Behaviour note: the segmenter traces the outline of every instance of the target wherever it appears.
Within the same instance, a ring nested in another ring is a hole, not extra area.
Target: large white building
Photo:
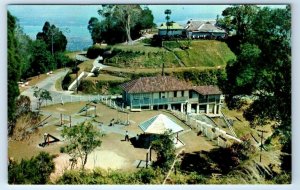
[[[218,87],[214,86],[194,86],[184,81],[178,80],[177,78],[169,76],[158,76],[156,77],[144,77],[134,80],[128,82],[121,85],[123,91],[122,95],[124,103],[133,111],[139,111],[143,109],[174,109],[179,110],[184,113],[203,113],[215,115],[220,115],[223,102],[224,98],[221,92]]]

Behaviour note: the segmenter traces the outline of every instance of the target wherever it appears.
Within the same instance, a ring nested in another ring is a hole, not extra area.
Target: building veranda
[[[183,113],[194,113],[198,114],[203,113],[218,116],[221,114],[221,109],[224,99],[224,97],[218,87],[214,86],[194,86],[187,82],[183,81],[171,76],[158,76],[154,77],[142,77],[138,79],[130,81],[121,85],[122,91],[122,98],[125,105],[132,111],[140,111],[144,109],[153,110],[163,109],[174,110],[178,110]]]

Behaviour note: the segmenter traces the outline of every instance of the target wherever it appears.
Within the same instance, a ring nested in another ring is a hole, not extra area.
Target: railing
[[[231,135],[226,133],[227,132],[218,127],[216,127],[206,122],[207,121],[200,120],[197,118],[193,117],[193,115],[188,115],[176,110],[171,110],[171,113],[180,120],[184,122],[192,129],[198,131],[199,134],[201,134],[205,136],[209,139],[216,142],[218,146],[225,147],[226,147],[233,142],[228,141],[230,140],[234,142],[243,142],[239,139]]]
[[[169,98],[153,99],[133,99],[131,102],[131,106],[141,106],[158,105],[163,105],[171,103],[182,103],[186,102],[188,98],[186,97],[178,97],[174,98]]]

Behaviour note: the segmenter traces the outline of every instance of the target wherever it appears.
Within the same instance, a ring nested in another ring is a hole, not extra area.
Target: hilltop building
[[[185,35],[185,31],[184,27],[175,22],[174,23],[173,21],[171,26],[169,26],[168,31],[168,36],[180,36]],[[167,34],[167,27],[166,23],[162,23],[158,28],[158,35],[161,36],[166,36]]]
[[[220,115],[224,97],[218,87],[214,86],[194,86],[189,83],[177,79],[177,78],[170,76],[157,76],[155,77],[144,77],[134,80],[128,82],[121,85],[123,91],[122,95],[123,101],[128,108],[132,111],[140,111],[144,109],[150,109],[148,110],[159,109],[173,109],[178,110],[184,113],[204,113],[214,115]]]
[[[194,20],[190,19],[184,27],[185,28],[187,37],[194,39],[201,38],[207,38],[222,39],[226,38],[228,34],[227,33],[225,30],[215,25],[215,21],[202,21]]]

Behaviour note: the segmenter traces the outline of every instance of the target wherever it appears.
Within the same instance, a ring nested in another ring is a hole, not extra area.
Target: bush
[[[53,160],[54,156],[49,155],[49,153],[41,152],[38,156],[34,157],[29,160],[22,160],[20,163],[10,160],[8,167],[8,183],[11,184],[45,184],[49,181],[49,177],[52,172],[54,171],[55,167]]]
[[[68,88],[72,81],[72,79],[70,75],[70,73],[68,73],[64,78],[62,81],[62,86],[63,90],[68,90]]]
[[[98,81],[98,83],[96,85],[96,89],[98,89],[97,91],[101,92],[103,94],[121,94],[122,91],[120,87],[118,86],[124,83],[123,81]]]
[[[96,69],[93,71],[94,77],[97,77],[100,73],[100,71]]]
[[[72,67],[74,66],[76,61],[71,59],[63,53],[61,52],[57,52],[56,54],[55,52],[55,56],[57,67],[58,68],[68,67]]]
[[[102,56],[104,52],[108,51],[111,49],[109,48],[102,48],[99,46],[92,46],[88,48],[87,53],[87,57],[91,59],[94,59],[98,57],[98,56]]]
[[[75,74],[81,69],[77,66],[72,68],[72,73]]]
[[[79,85],[78,90],[84,92],[82,93],[91,94],[96,93],[96,90],[95,85],[92,81],[86,80],[82,80]]]

